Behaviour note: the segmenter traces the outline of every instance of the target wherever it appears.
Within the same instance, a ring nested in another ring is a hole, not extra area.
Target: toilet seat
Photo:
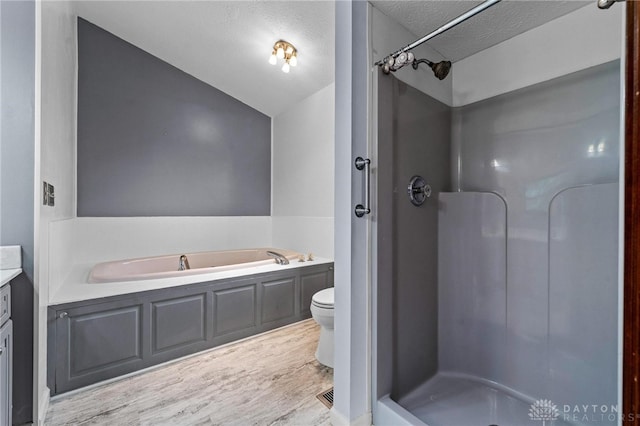
[[[317,349],[315,355],[316,358],[320,364],[333,368],[334,364],[334,288],[332,287],[317,291],[312,297],[310,308],[311,314],[316,323],[320,326],[320,332]]]
[[[315,293],[312,298],[312,305],[313,305],[319,308],[330,309],[334,309],[334,288],[332,287],[320,291]]]

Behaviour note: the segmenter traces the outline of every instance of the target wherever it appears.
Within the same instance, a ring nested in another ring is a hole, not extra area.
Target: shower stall
[[[618,279],[621,82],[619,60],[603,60],[598,63],[468,103],[452,106],[430,96],[428,88],[409,85],[397,74],[378,69],[373,79],[377,148],[375,159],[375,265],[373,340],[374,424],[438,425],[617,425],[623,415],[619,408],[619,315],[620,292]],[[411,187],[417,176],[429,187],[431,193]],[[422,203],[409,199],[419,191]],[[503,57],[503,61],[519,61],[517,56]],[[403,73],[415,72],[406,66]]]

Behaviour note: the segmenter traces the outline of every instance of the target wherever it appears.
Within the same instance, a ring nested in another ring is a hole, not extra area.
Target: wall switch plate
[[[48,205],[49,201],[49,195],[48,184],[47,182],[43,182],[43,205]]]
[[[48,205],[50,206],[54,206],[55,202],[54,186],[51,184],[47,184],[48,186]]]

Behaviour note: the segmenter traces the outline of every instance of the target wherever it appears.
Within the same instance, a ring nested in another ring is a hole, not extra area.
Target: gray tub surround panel
[[[564,278],[581,276],[587,266],[565,259],[567,271],[549,269],[563,260],[550,258],[550,219],[585,221],[572,225],[588,229],[603,226],[591,216],[557,218],[551,201],[563,191],[576,186],[617,182],[619,167],[619,65],[618,61],[591,68],[454,110],[460,127],[452,134],[459,139],[453,143],[460,146],[460,184],[463,191],[495,192],[505,199],[507,206],[507,340],[505,346],[495,350],[507,354],[502,370],[502,384],[534,397],[545,398],[556,397],[555,404],[573,396],[552,390],[573,388],[569,381],[583,382],[578,377],[587,371],[576,366],[581,362],[577,359],[573,371],[558,371],[562,361],[558,353],[568,342],[560,343],[560,327],[566,336],[588,336],[584,328],[578,328],[580,321],[600,300],[591,297],[600,294],[602,282],[586,281],[563,313],[551,294],[571,294],[577,290],[575,282]],[[585,238],[575,239],[570,244],[583,242],[575,247],[587,259],[591,258],[593,250],[606,256],[613,255],[609,241]],[[609,209],[615,216],[618,202],[608,197],[594,198],[586,209]],[[602,274],[615,278],[617,267],[603,259],[597,263],[608,270]],[[613,396],[600,386],[599,401],[589,400],[582,403],[607,403]],[[615,371],[615,358],[604,357],[599,369]],[[551,249],[559,255],[564,247],[552,241]],[[607,231],[599,230],[591,232],[617,234],[617,229],[613,227]],[[615,304],[606,315],[617,317]],[[557,353],[552,362],[548,353]],[[613,288],[611,297],[618,292]]]
[[[207,294],[204,292],[191,295],[151,303],[152,316],[151,320],[153,332],[152,339],[152,353],[157,353],[193,343],[206,341],[207,337],[206,333],[207,325],[205,320],[207,307]],[[184,323],[188,323],[190,327],[184,327]],[[180,317],[180,321],[175,320]]]
[[[618,183],[568,188],[554,197],[550,207],[549,244],[549,383],[548,394],[551,399],[572,406],[583,404],[588,401],[609,407],[617,404],[618,281],[617,276],[618,250],[618,211],[615,207],[618,203]],[[599,419],[600,424],[618,424],[614,419]]]
[[[438,349],[440,370],[464,373],[500,382],[507,354],[501,349],[505,347],[507,309],[506,254],[507,207],[501,196],[490,193],[440,193],[439,201],[438,262]]]
[[[326,282],[327,278],[325,270],[319,269],[316,272],[310,271],[300,277],[300,309],[302,314],[308,318],[311,314],[310,307],[313,295],[317,292],[327,287]]]
[[[247,283],[247,285],[233,286],[227,289],[215,290],[213,292],[215,312],[214,321],[214,333],[218,336],[240,331],[250,328],[255,327],[257,323],[257,284],[253,283]]]
[[[78,216],[266,216],[270,215],[271,157],[271,121],[269,117],[85,20],[78,18],[78,77],[77,194]]]
[[[322,264],[234,278],[50,306],[49,311],[49,386],[54,395],[138,370],[310,317],[309,307],[312,295],[318,290],[333,286],[333,263]]]
[[[438,192],[450,190],[450,147],[451,113],[449,107],[391,76],[379,75],[379,91],[384,102],[379,105],[379,151],[377,203],[380,207],[377,220],[391,226],[390,234],[380,233],[378,255],[382,262],[379,266],[378,323],[385,329],[390,319],[393,346],[392,358],[384,360],[387,365],[378,364],[378,370],[393,369],[392,389],[378,389],[383,393],[390,393],[395,397],[402,395],[433,375],[437,369],[438,306],[437,301],[437,252]],[[407,195],[407,186],[413,175],[420,175],[432,186],[433,194],[421,207],[413,206]]]
[[[261,322],[266,323],[293,316],[295,312],[295,279],[291,277],[287,278],[261,283],[262,289],[262,304],[261,309],[262,313]],[[301,312],[305,310],[305,306],[300,306]],[[326,283],[325,279],[322,284]]]

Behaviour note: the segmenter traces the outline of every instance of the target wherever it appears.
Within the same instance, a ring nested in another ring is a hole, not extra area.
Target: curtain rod
[[[391,58],[395,58],[401,54],[418,46],[430,39],[452,28],[501,1],[502,0],[487,0],[445,24],[430,33],[397,51],[376,62],[375,65],[381,66]]]

